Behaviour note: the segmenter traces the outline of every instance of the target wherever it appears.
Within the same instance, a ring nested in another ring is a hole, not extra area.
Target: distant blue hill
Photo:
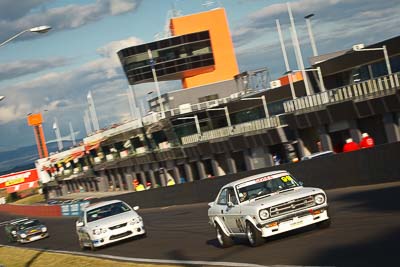
[[[33,146],[22,147],[15,150],[10,151],[0,152],[0,175],[6,174],[10,173],[34,168],[35,167],[34,162],[39,158],[37,149],[36,145],[31,145]],[[58,150],[57,142],[47,143],[49,153],[54,152]],[[63,141],[63,147],[68,148],[72,146],[72,141]]]

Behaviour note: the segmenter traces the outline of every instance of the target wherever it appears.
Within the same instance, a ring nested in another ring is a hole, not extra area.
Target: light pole
[[[160,104],[160,109],[162,116],[163,119],[165,116],[164,106],[162,102],[160,90],[158,82],[158,79],[156,74],[154,60],[152,54],[152,52],[149,48],[148,50],[148,55],[150,62],[151,67],[154,81],[156,86],[157,95],[159,104]]]
[[[269,114],[267,105],[266,100],[264,95],[260,96],[262,97],[253,97],[243,98],[240,100],[245,100],[243,101],[250,100],[262,100],[264,110],[266,118],[269,118]]]
[[[231,124],[230,115],[229,117],[228,107],[226,106],[222,108],[210,108],[205,110],[208,111],[213,111],[224,110],[225,112],[225,114],[227,122],[228,127],[229,127],[233,126]]]
[[[387,69],[388,73],[388,75],[391,75],[392,73],[391,67],[387,51],[386,45],[384,45],[380,48],[363,48],[365,47],[364,44],[357,44],[352,47],[353,51],[359,52],[370,51],[383,51]]]
[[[35,27],[28,29],[24,30],[1,43],[0,42],[0,47],[4,45],[18,37],[23,34],[27,32],[40,33],[44,33],[48,32],[51,28],[50,26],[44,25],[42,26]]]
[[[318,56],[318,53],[317,48],[315,42],[315,41],[312,30],[310,18],[314,16],[314,14],[310,14],[304,17],[305,18],[307,27],[310,40],[311,46],[312,46],[313,56]]]
[[[290,67],[287,56],[286,49],[281,29],[279,20],[277,18],[276,20],[276,24],[280,42],[281,46],[281,48],[284,59],[286,70],[286,71],[290,71]],[[288,76],[289,83],[292,96],[292,99],[296,99],[296,96],[294,87],[291,72]]]
[[[195,121],[196,129],[199,136],[201,136],[201,131],[199,122],[198,117],[197,115],[193,115],[195,116],[188,117],[184,117],[176,118],[179,120],[194,119]]]
[[[322,68],[318,67],[313,69],[295,70],[291,70],[286,73],[289,73],[302,71],[306,72],[310,72],[314,71],[317,72],[319,78],[320,84],[320,88],[321,92],[325,92],[326,90],[323,80],[322,71],[321,73],[321,69]],[[306,82],[305,79],[304,82]]]

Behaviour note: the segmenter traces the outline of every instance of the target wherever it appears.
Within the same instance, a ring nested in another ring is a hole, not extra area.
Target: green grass
[[[90,267],[94,266],[99,267],[107,267],[111,266],[126,267],[145,267],[158,266],[160,265],[147,264],[131,263],[123,262],[101,259],[93,257],[77,256],[58,253],[46,252],[38,251],[27,249],[4,247],[0,247],[0,266],[11,267],[23,267],[27,266],[32,267],[44,267],[42,266],[51,267],[53,266],[58,267],[68,267],[72,266],[81,267]],[[161,265],[165,267],[176,267],[180,265]]]
[[[44,195],[38,194],[37,194],[15,201],[14,204],[20,204],[27,205],[34,204],[36,203],[45,201]]]

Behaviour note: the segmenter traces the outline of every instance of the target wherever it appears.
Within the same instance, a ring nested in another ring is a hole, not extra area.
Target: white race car
[[[328,207],[326,194],[322,189],[303,187],[301,183],[297,182],[293,176],[286,171],[275,171],[256,175],[235,181],[224,186],[220,191],[215,201],[210,203],[208,213],[209,221],[215,228],[218,241],[221,247],[228,247],[233,245],[233,237],[242,237],[247,238],[251,246],[256,246],[260,245],[264,242],[264,238],[281,233],[313,224],[317,224],[321,228],[329,227],[330,223],[330,219],[328,215]]]
[[[119,200],[113,200],[111,201],[101,202],[90,205],[84,209],[80,218],[76,223],[76,230],[78,235],[79,243],[81,248],[89,247],[92,251],[101,246],[132,237],[140,235],[145,236],[146,233],[142,217],[135,212],[139,209],[138,205],[132,208],[124,202]]]

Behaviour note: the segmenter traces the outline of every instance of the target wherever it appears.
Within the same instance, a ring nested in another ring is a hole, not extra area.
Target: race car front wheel
[[[264,243],[264,239],[261,234],[261,232],[257,229],[255,227],[252,223],[248,222],[247,221],[246,228],[246,235],[250,245],[253,247],[259,246]]]
[[[222,248],[226,248],[232,246],[234,243],[232,238],[225,234],[221,227],[217,224],[215,230],[216,228],[216,233],[217,239],[219,243],[219,244]]]

